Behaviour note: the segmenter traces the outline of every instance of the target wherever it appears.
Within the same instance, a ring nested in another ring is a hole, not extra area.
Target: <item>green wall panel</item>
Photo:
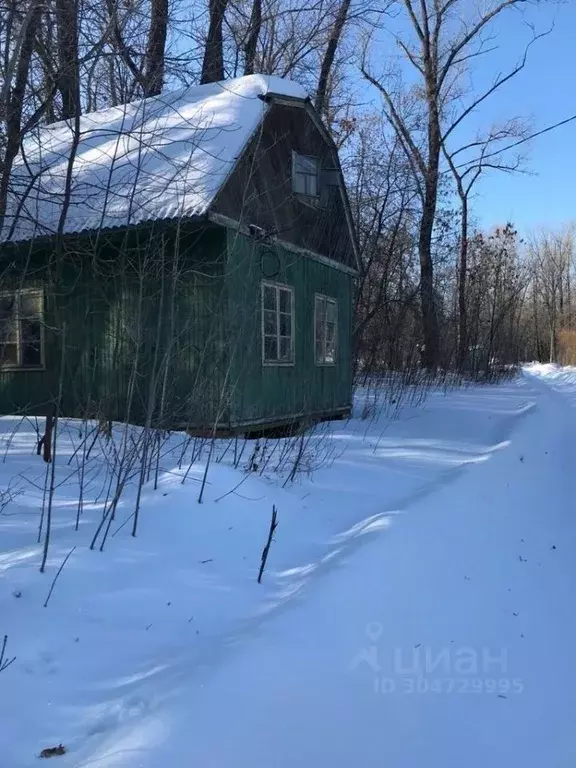
[[[227,274],[230,326],[236,331],[230,340],[232,421],[236,423],[252,422],[326,413],[348,407],[351,402],[351,368],[350,345],[352,290],[352,278],[349,274],[301,254],[297,254],[277,246],[262,245],[239,233],[229,229]],[[260,283],[264,280],[289,285],[294,289],[295,333],[295,359],[293,366],[269,366],[262,363]],[[336,363],[330,366],[315,365],[314,302],[316,293],[334,297],[338,303],[338,343]]]

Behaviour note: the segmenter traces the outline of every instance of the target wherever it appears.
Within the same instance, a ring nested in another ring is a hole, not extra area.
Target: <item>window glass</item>
[[[314,327],[315,335],[315,355],[316,363],[320,365],[332,364],[336,362],[337,346],[337,304],[336,300],[318,294],[315,298],[315,323]]]
[[[268,363],[281,363],[285,364],[293,362],[293,293],[291,288],[280,285],[266,283],[262,284],[262,336],[263,362]]]
[[[293,169],[292,173],[293,189],[295,193],[314,197],[318,196],[319,159],[312,157],[293,153]]]
[[[5,292],[0,295],[0,366],[15,368],[38,367],[43,366],[43,293],[38,290],[17,290],[11,293]]]

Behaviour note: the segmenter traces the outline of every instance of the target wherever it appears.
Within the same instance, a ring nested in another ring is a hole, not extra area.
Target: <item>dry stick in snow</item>
[[[51,414],[46,416],[45,433],[39,441],[37,447],[37,456],[42,452],[44,461],[48,464],[51,460],[52,430],[53,428],[53,417]]]
[[[154,476],[153,491],[158,489],[160,463],[162,443],[162,438],[166,433],[159,428],[155,430],[154,436],[154,440],[155,446],[153,449],[155,453],[154,468]]]
[[[168,337],[169,341],[164,358],[164,367],[162,384],[160,398],[160,407],[158,421],[160,429],[164,427],[164,413],[166,402],[166,397],[170,367],[170,363],[173,355],[173,347],[175,334],[176,320],[176,301],[178,278],[180,274],[179,269],[179,252],[177,243],[172,259],[172,275],[170,293],[170,298],[168,330]],[[158,430],[158,444],[154,483],[154,490],[157,490],[158,486],[161,447],[160,434]]]
[[[55,477],[56,453],[54,444],[53,459],[50,465],[50,469],[47,473],[46,478],[50,477],[47,499],[46,512],[46,524],[42,562],[39,570],[42,574],[45,570],[51,534],[52,505],[55,488]],[[53,420],[54,426],[54,442],[56,441],[57,429],[57,409],[55,409],[55,415]]]
[[[204,472],[203,475],[201,487],[198,499],[199,504],[203,502],[203,498],[205,487],[207,482],[207,478],[214,450],[217,437],[217,429],[224,410],[224,398],[228,386],[229,368],[225,375],[220,392],[219,408],[214,423],[209,451]]]
[[[79,487],[79,493],[76,517],[75,530],[78,531],[80,519],[83,510],[84,500],[84,487],[86,463],[87,461],[86,454],[87,434],[86,437],[82,442],[82,458],[80,466]],[[85,434],[87,429],[87,420],[85,420]]]
[[[188,447],[193,440],[192,436],[188,435],[186,439],[183,442],[182,447],[182,451],[179,458],[177,465],[179,470],[181,470],[183,461],[188,449]]]
[[[293,482],[295,478],[301,463],[303,457],[305,452],[305,448],[307,444],[306,436],[306,432],[307,431],[303,430],[298,441],[298,446],[297,455],[295,459],[291,470],[289,474],[286,478],[282,486],[285,487],[289,482]]]
[[[209,469],[214,448],[216,437],[216,423],[215,425],[213,435],[210,445],[209,451],[202,480],[201,487],[198,499],[199,504],[203,502],[203,496],[207,479]]]
[[[7,440],[2,463],[5,463],[9,451],[13,440],[20,427],[24,421],[26,417],[22,417],[18,423],[14,426]]]
[[[106,527],[99,550],[103,551],[112,523],[115,518],[115,512],[121,496],[127,483],[136,473],[131,473],[132,468],[140,454],[137,444],[133,442],[132,452],[128,457],[129,462],[124,470],[124,476],[119,475],[115,495],[110,505],[109,505],[107,514],[104,516],[91,544],[92,549],[99,533],[105,522],[107,521]]]
[[[62,398],[66,336],[66,324],[64,323],[62,327],[62,344],[60,365],[59,384],[58,399],[54,409],[53,426],[52,459],[50,474],[50,485],[46,515],[46,527],[43,554],[40,572],[44,573],[48,554],[51,531],[51,526],[52,508],[55,486],[56,457],[57,437],[58,421]]]
[[[75,449],[68,461],[68,465],[70,465],[80,450],[82,449],[86,450],[85,446],[89,438],[92,434],[96,433],[94,443],[98,437],[98,426],[94,427],[88,431],[87,427],[88,421],[86,417],[84,417],[83,421],[85,432],[85,436],[82,441]]]
[[[49,591],[45,602],[43,607],[46,608],[47,606],[55,586],[57,580],[60,574],[69,558],[75,550],[75,547],[73,547],[63,560],[55,576]]]
[[[163,241],[162,246],[161,279],[160,298],[158,312],[159,319],[157,324],[151,375],[149,381],[146,415],[143,437],[143,442],[141,463],[131,535],[135,537],[137,533],[143,484],[150,478],[151,464],[147,466],[149,451],[150,453],[150,463],[152,459],[152,451],[150,451],[150,443],[153,442],[154,434],[152,423],[156,402],[158,378],[158,359],[163,327],[162,321],[164,302],[164,272],[165,244]],[[148,477],[145,476],[148,469]]]
[[[229,495],[234,493],[251,475],[247,473],[232,489],[228,491],[224,494],[218,497],[214,501],[216,503]]]
[[[5,657],[6,648],[8,639],[8,635],[4,635],[2,645],[0,648],[0,672],[4,671],[8,667],[15,661],[16,657],[13,657],[9,659]]]
[[[45,478],[43,490],[43,494],[41,512],[41,516],[38,531],[38,537],[37,541],[40,543],[42,536],[46,505],[46,496],[48,481],[48,476],[50,465],[47,464],[46,467]]]
[[[239,452],[237,452],[237,447],[235,443],[235,449],[234,468],[238,468],[248,442],[247,438],[244,438],[242,446]]]
[[[192,445],[191,458],[188,467],[181,480],[181,484],[184,484],[193,465],[196,457],[196,438],[191,437]]]
[[[272,449],[267,454],[265,458],[262,463],[259,474],[262,476],[268,465],[271,460],[275,454],[277,447],[278,449],[281,440],[277,439]]]
[[[225,448],[221,455],[216,459],[216,463],[221,463],[227,454],[233,442],[231,438],[227,443]]]
[[[273,505],[271,522],[267,542],[263,550],[258,578],[258,583],[261,583],[261,581],[268,557],[270,546],[272,542],[275,531],[278,525],[277,518],[277,511],[275,505]]]

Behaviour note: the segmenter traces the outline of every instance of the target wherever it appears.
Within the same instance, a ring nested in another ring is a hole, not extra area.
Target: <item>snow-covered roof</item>
[[[304,100],[308,95],[298,84],[274,76],[252,75],[231,80],[189,88],[84,115],[80,121],[80,136],[74,159],[69,204],[62,232],[69,233],[101,228],[120,227],[152,220],[201,215],[205,213],[268,109],[266,102],[259,97],[271,93]],[[25,139],[23,150],[14,164],[5,220],[0,240],[19,241],[57,233],[65,199],[67,173],[74,142],[74,123],[61,122],[39,130]]]

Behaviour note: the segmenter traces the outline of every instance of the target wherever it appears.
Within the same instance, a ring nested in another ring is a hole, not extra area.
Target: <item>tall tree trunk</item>
[[[538,312],[537,285],[535,279],[533,279],[532,290],[532,297],[533,313],[534,327],[535,343],[536,359],[540,359],[541,353],[540,332],[540,328]]]
[[[567,269],[566,283],[567,303],[567,327],[570,331],[572,328],[572,302],[571,279],[571,271],[570,262],[568,262]]]
[[[467,266],[468,244],[468,201],[467,196],[461,197],[461,235],[459,259],[458,272],[458,312],[459,316],[458,337],[458,355],[457,360],[459,369],[463,367],[467,358],[468,336],[467,309]]]
[[[442,136],[438,111],[436,74],[434,70],[435,63],[427,56],[425,60],[426,69],[425,80],[428,111],[428,158],[425,179],[422,214],[420,219],[418,250],[419,254],[421,284],[420,282],[424,346],[422,361],[426,368],[433,369],[437,367],[439,360],[439,330],[434,283],[434,272],[432,254],[432,240],[437,207],[440,155],[442,144]]]
[[[160,94],[164,83],[165,53],[168,24],[168,0],[152,0],[151,7],[150,24],[147,43],[144,80],[144,96],[152,96]]]
[[[342,1],[331,29],[326,49],[322,61],[315,101],[315,107],[319,114],[323,114],[327,106],[327,101],[328,85],[331,72],[334,62],[336,52],[347,18],[351,2],[351,0],[342,0]]]
[[[19,50],[15,60],[14,72],[8,72],[4,86],[2,90],[3,96],[0,106],[0,119],[5,125],[5,146],[4,157],[0,159],[0,231],[2,227],[6,210],[8,186],[13,163],[18,153],[21,142],[22,117],[26,88],[28,81],[31,60],[36,36],[41,16],[42,4],[39,0],[31,5],[22,24],[18,43]]]
[[[253,0],[253,3],[247,40],[244,47],[245,57],[245,62],[244,75],[250,75],[254,73],[258,39],[260,35],[262,20],[262,4],[261,0]]]
[[[53,52],[57,51],[56,32],[56,19],[51,7],[45,4],[43,10],[35,43],[35,51],[40,61],[41,77],[41,84],[39,90],[39,99],[42,103],[45,122],[49,124],[57,121],[60,117],[60,112],[56,110],[54,99],[58,91],[58,62],[54,60]]]
[[[209,0],[209,27],[205,47],[201,77],[201,84],[220,81],[224,79],[223,37],[222,32],[223,22],[228,0]]]
[[[62,101],[62,118],[67,120],[76,116],[80,111],[79,63],[78,40],[78,9],[77,0],[56,0],[56,16],[58,55],[58,88]]]
[[[420,225],[418,249],[420,264],[420,290],[422,314],[422,332],[424,345],[422,359],[424,366],[431,369],[436,367],[438,360],[439,341],[438,337],[439,333],[434,291],[433,268],[430,250],[434,220],[434,210],[427,199]]]

